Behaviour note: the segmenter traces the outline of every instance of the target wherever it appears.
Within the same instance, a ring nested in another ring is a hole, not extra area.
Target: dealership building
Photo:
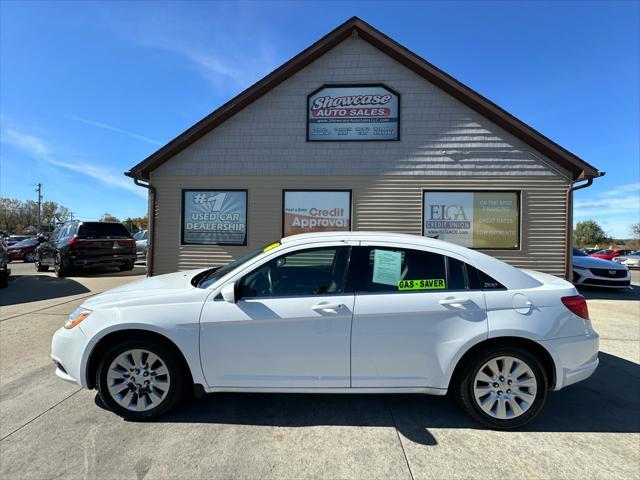
[[[589,185],[601,172],[474,91],[358,18],[352,18],[219,108],[127,172],[137,184],[149,188],[150,244],[148,264],[151,275],[222,264],[286,235],[323,230],[385,231],[430,236],[480,250],[517,266],[564,276],[571,270],[572,191]]]

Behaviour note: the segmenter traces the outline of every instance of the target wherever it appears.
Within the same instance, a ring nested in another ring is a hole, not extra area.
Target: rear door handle
[[[471,299],[465,298],[447,297],[449,298],[440,299],[439,304],[445,306],[452,306],[456,307],[471,303]]]
[[[342,304],[320,303],[318,304],[314,305],[310,308],[315,311],[327,311],[325,310],[333,311],[337,311],[344,306]]]

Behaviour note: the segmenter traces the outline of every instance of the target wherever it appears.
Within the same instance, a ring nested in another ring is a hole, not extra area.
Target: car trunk
[[[135,254],[135,242],[124,226],[120,224],[98,223],[87,223],[81,225],[73,243],[74,249],[79,255],[92,257]]]

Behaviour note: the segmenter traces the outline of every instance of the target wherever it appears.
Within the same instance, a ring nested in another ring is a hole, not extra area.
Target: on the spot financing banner
[[[246,237],[247,193],[243,191],[220,191],[202,190],[200,191],[183,191],[183,197],[182,242],[186,244],[211,244],[246,245]]]
[[[313,141],[327,141],[338,140],[342,141],[357,140],[398,140],[398,132],[399,108],[398,96],[383,86],[330,86],[323,88],[308,98],[308,140]]]
[[[466,247],[477,248],[498,248],[509,249],[518,247],[519,212],[517,192],[450,192],[424,192],[424,235],[455,243]]]
[[[287,236],[302,233],[324,231],[350,231],[350,192],[346,191],[285,191],[284,204],[284,230],[283,235]]]

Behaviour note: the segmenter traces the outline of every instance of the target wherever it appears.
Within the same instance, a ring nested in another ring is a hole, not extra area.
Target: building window
[[[323,231],[349,231],[351,227],[351,190],[341,191],[308,191],[286,190],[283,193],[283,237],[296,234]]]
[[[423,191],[423,235],[447,241],[470,248],[481,249],[520,249],[520,192],[511,191]]]
[[[182,244],[209,245],[234,245],[243,246],[247,244],[247,190],[182,190],[182,213],[181,234]]]

